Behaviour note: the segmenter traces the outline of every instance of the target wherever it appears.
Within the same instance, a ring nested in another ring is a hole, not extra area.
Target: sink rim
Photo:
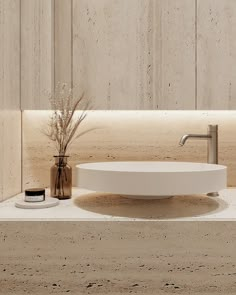
[[[116,172],[135,173],[156,173],[154,174],[161,173],[188,173],[207,172],[223,170],[227,169],[227,167],[223,165],[219,164],[214,164],[195,162],[190,162],[168,161],[109,161],[105,162],[103,161],[101,162],[92,162],[84,163],[76,165],[76,168],[89,170],[96,171]],[[168,170],[161,170],[164,168],[171,168]],[[129,166],[131,167],[126,167],[125,165]],[[122,165],[124,167],[118,167]],[[134,169],[137,168],[137,170]]]

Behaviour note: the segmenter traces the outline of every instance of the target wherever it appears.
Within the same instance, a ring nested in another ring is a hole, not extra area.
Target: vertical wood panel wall
[[[0,139],[0,193],[0,201],[20,192],[21,190],[21,123],[20,100],[20,4],[18,0],[0,0],[0,38],[1,42],[0,47]]]

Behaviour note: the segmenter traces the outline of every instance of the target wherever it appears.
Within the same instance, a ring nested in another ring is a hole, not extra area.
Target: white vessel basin
[[[149,199],[159,199],[179,195],[185,195],[202,194],[219,191],[226,188],[227,184],[227,170],[226,166],[201,163],[179,162],[99,162],[82,164],[76,166],[78,170],[77,183],[79,187],[95,191],[106,192],[125,195],[130,198]]]

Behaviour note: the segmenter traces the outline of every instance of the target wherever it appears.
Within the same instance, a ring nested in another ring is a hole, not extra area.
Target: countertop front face
[[[185,196],[177,196],[169,199],[159,200],[142,200],[128,199],[123,196],[106,193],[100,193],[74,188],[72,199],[61,201],[57,207],[42,209],[20,209],[15,207],[15,200],[24,198],[24,193],[18,195],[1,203],[0,204],[0,221],[7,220],[47,220],[52,221],[56,220],[101,221],[152,221],[156,220],[177,221],[210,221],[217,220],[221,221],[232,220],[236,220],[236,188],[230,188],[221,191],[219,197],[212,198],[205,195]]]

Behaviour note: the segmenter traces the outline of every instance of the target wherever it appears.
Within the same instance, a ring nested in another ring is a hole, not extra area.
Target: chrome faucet
[[[211,164],[218,164],[218,125],[208,125],[208,133],[206,134],[190,134],[184,135],[181,139],[179,143],[180,146],[183,146],[188,139],[207,139],[208,141],[208,163]]]
[[[207,157],[209,165],[210,164],[218,164],[218,125],[208,125],[208,130],[207,134],[190,134],[184,135],[181,139],[179,143],[180,146],[183,146],[188,139],[207,139],[208,141],[208,157]],[[212,192],[207,194],[208,196],[215,197],[219,195],[217,192]]]

